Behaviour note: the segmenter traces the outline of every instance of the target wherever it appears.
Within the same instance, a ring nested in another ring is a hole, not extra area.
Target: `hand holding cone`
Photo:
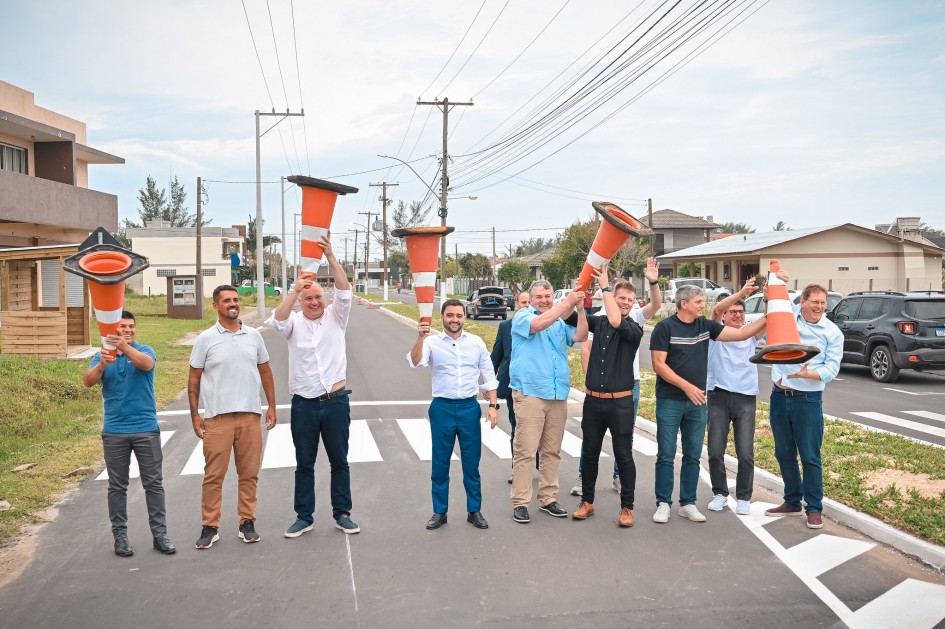
[[[766,347],[760,350],[749,360],[754,364],[798,364],[806,362],[821,352],[817,347],[801,345],[794,312],[785,283],[777,274],[781,269],[778,260],[771,260],[768,278],[765,289],[767,301]]]

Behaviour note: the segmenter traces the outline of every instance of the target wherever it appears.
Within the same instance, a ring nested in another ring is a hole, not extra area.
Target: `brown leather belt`
[[[632,390],[612,393],[592,391],[593,390],[586,390],[586,394],[587,394],[593,397],[602,398],[614,399],[621,398],[634,395]]]

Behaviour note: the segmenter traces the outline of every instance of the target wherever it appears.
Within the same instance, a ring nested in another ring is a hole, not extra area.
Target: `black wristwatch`
[[[489,408],[499,409],[500,405],[497,403],[493,404],[489,403],[491,404],[488,404]]]
[[[612,292],[612,287],[608,286],[607,287],[603,287],[600,289],[602,293],[605,292]]]
[[[649,285],[652,286],[654,286],[658,284],[659,283],[658,279],[657,281],[649,281]]]

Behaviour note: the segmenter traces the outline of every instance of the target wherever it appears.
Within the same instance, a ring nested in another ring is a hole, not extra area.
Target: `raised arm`
[[[334,254],[332,246],[328,237],[323,236],[320,241],[324,249],[325,255],[328,261],[334,280],[336,289],[341,290],[350,290],[351,287],[345,270]]]
[[[658,313],[662,304],[662,296],[658,280],[658,267],[655,258],[649,257],[644,272],[644,276],[649,285],[649,302],[641,309],[645,320],[648,320]]]
[[[755,284],[755,277],[753,276],[748,278],[742,288],[738,291],[718,302],[713,310],[711,318],[720,323],[724,314],[739,300],[743,300],[759,289]]]
[[[558,319],[570,313],[577,306],[583,303],[584,296],[584,292],[578,291],[572,291],[560,302],[552,307],[547,311],[532,319],[529,332],[532,334],[543,331],[549,327]]]

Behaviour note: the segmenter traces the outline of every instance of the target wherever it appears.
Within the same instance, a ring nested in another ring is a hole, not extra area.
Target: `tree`
[[[538,253],[555,245],[555,238],[533,237],[521,242],[515,249],[515,256],[522,257]]]
[[[553,286],[559,288],[564,287],[566,275],[565,264],[562,258],[556,255],[544,260],[541,264],[541,273]]]
[[[187,195],[185,188],[178,180],[176,175],[170,183],[170,200],[165,213],[165,220],[170,221],[171,225],[177,227],[192,227],[196,226],[196,215],[190,213],[187,207],[185,206]],[[204,225],[208,222],[204,220]]]
[[[779,220],[776,225],[772,227],[772,231],[789,231],[792,229],[785,224],[783,220]]]
[[[467,253],[462,255],[459,261],[460,267],[466,276],[475,279],[479,279],[491,277],[492,267],[490,260],[484,255],[480,253]]]
[[[179,182],[176,175],[170,183],[171,193],[169,202],[165,188],[158,189],[155,180],[148,175],[145,188],[140,188],[138,198],[139,206],[138,211],[140,224],[129,220],[125,221],[124,227],[144,227],[148,222],[160,220],[169,223],[171,227],[194,227],[196,223],[196,215],[190,213],[185,205],[187,195],[184,185]],[[203,225],[209,224],[209,220],[204,220]]]
[[[510,260],[502,264],[498,272],[498,280],[511,285],[513,292],[519,292],[525,289],[532,278],[531,270],[529,266],[520,260]]]
[[[433,206],[423,207],[421,201],[413,201],[406,205],[403,201],[399,201],[396,207],[390,215],[391,222],[389,222],[388,227],[389,232],[395,229],[401,229],[419,226],[426,223]],[[388,247],[389,251],[401,251],[405,249],[404,240],[400,238],[390,236],[388,232]],[[381,245],[383,245],[383,235],[374,235],[375,240]]]
[[[251,260],[255,265],[256,257],[257,238],[256,233],[256,219],[250,215],[247,224],[247,234],[245,242],[247,254],[247,258]],[[280,238],[276,236],[267,236],[263,235],[264,258],[265,256],[265,250],[269,248],[272,244],[282,242]]]
[[[756,230],[745,223],[735,222],[726,222],[721,224],[720,228],[716,229],[714,233],[740,234],[755,233]]]
[[[148,175],[145,188],[139,189],[138,201],[139,205],[138,211],[141,224],[136,226],[145,226],[147,222],[162,219],[164,211],[167,205],[166,193],[164,189],[158,189],[155,180]]]
[[[556,260],[552,268],[563,271],[562,283],[567,279],[577,278],[580,273],[600,226],[600,219],[595,218],[586,222],[576,223],[568,228],[560,237],[552,259]],[[644,268],[649,252],[649,243],[647,239],[637,238],[629,238],[611,261],[611,272],[622,277],[632,271],[640,271]],[[542,264],[542,273],[549,277]]]

